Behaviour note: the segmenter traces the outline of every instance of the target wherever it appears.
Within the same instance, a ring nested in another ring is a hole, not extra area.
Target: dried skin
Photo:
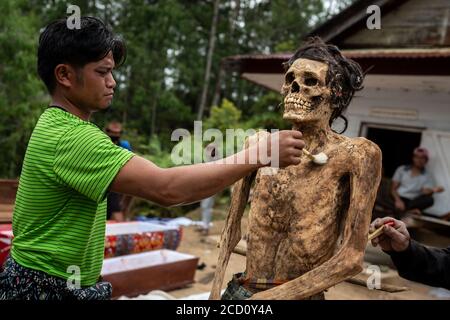
[[[333,132],[328,125],[329,116],[333,107],[329,102],[329,91],[324,84],[328,65],[323,63],[299,58],[286,73],[293,72],[294,78],[287,77],[283,89],[285,101],[294,94],[304,100],[314,101],[313,97],[320,96],[319,103],[306,107],[288,105],[283,117],[294,122],[294,128],[302,131],[308,147],[313,153],[324,152],[330,158],[325,166],[314,165],[305,155],[299,165],[281,169],[274,175],[262,175],[259,171],[256,177],[254,193],[249,215],[246,275],[250,278],[276,279],[289,281],[275,288],[254,294],[251,299],[314,299],[322,297],[324,290],[359,273],[362,269],[362,262],[372,210],[381,176],[381,152],[375,144],[364,138],[351,139]],[[248,188],[251,178],[247,177],[235,185],[229,215],[221,240],[221,251],[210,299],[218,299],[224,272],[229,256],[239,240],[241,219],[244,208],[242,204],[248,195]],[[306,78],[314,75],[318,81],[314,89],[305,87]],[[291,88],[296,80],[301,85],[299,92]]]
[[[252,297],[258,299],[304,299],[320,293],[324,290],[360,272],[370,219],[380,175],[381,154],[377,146],[363,138],[351,139],[333,133],[324,151],[329,157],[329,163],[323,167],[315,165],[305,157],[300,165],[280,170],[276,176],[257,176],[254,195],[249,216],[249,228],[246,272],[248,277],[287,280],[293,280],[274,289],[257,294]]]

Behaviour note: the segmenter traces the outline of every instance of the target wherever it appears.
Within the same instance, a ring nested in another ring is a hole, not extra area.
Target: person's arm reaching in
[[[405,224],[401,221],[386,216],[385,218],[377,219],[373,221],[370,227],[370,232],[374,231],[388,221],[394,221],[394,226],[384,226],[384,233],[380,236],[372,240],[372,244],[375,246],[379,245],[383,251],[390,255],[394,263],[398,270],[400,276],[407,279],[423,283],[428,285],[450,289],[450,247],[445,249],[432,248],[428,248],[411,239]]]
[[[119,172],[113,181],[110,188],[111,191],[139,197],[152,201],[164,206],[180,205],[195,202],[213,195],[255,170],[263,166],[259,161],[253,165],[249,163],[249,154],[261,148],[267,148],[269,156],[276,153],[270,147],[270,135],[268,135],[246,149],[225,159],[227,163],[234,163],[235,158],[246,159],[243,164],[222,164],[225,160],[220,160],[208,163],[177,167],[166,169],[160,168],[151,162],[139,156],[135,156],[127,162]],[[301,151],[304,145],[300,132],[291,130],[279,131],[279,166],[284,167],[300,163]]]

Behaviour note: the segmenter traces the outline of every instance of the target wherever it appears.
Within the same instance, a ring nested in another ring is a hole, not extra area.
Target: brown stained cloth
[[[244,300],[250,298],[254,293],[259,292],[273,288],[284,283],[288,282],[289,280],[270,279],[252,278],[245,278],[245,273],[238,273],[234,274],[232,280],[229,282],[225,291],[221,298],[223,300]],[[325,300],[323,292],[316,295],[310,297],[304,300]]]

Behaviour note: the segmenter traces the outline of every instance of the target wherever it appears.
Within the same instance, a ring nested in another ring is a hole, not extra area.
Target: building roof
[[[389,75],[399,75],[450,76],[450,25],[449,20],[450,0],[358,0],[340,13],[317,27],[306,36],[319,36],[327,42],[337,45],[342,51],[344,55],[357,61],[365,71],[370,68],[370,74]],[[293,53],[278,53],[267,55],[240,55],[227,57],[223,60],[223,64],[226,69],[245,74],[245,78],[255,82],[251,74],[257,74],[266,77],[271,74],[284,74],[283,64]],[[379,5],[381,12],[381,30],[368,30],[366,25],[367,9],[369,5]]]
[[[387,48],[450,47],[450,25],[449,21],[450,1],[446,0],[359,0],[338,14],[312,30],[305,38],[312,36],[319,36],[327,42],[331,42],[342,49],[367,48]],[[373,11],[367,9],[374,4],[380,8],[380,29],[368,30],[367,21],[373,15]]]
[[[377,74],[416,75],[450,75],[450,48],[431,48],[427,49],[369,49],[347,50],[342,51],[345,56],[355,60],[362,66],[363,70],[371,69],[370,74]],[[239,55],[227,57],[223,61],[224,66],[229,70],[241,73],[284,73],[283,64],[293,55],[290,53],[281,53],[266,55],[257,54],[251,55]]]

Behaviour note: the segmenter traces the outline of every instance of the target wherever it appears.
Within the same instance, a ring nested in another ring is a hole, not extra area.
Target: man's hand
[[[381,249],[385,251],[394,251],[398,252],[403,251],[407,249],[410,243],[410,236],[404,223],[404,222],[394,219],[390,217],[386,217],[382,218],[378,218],[371,223],[369,232],[371,233],[383,225],[384,226],[384,233],[377,237],[372,240],[372,245],[375,247],[380,244]],[[385,225],[387,221],[393,221],[395,225],[391,226]]]
[[[431,195],[435,193],[440,193],[444,191],[444,188],[441,186],[437,186],[439,187],[429,188],[423,188],[422,190],[422,194],[427,195]]]
[[[300,159],[302,154],[302,149],[304,148],[305,144],[303,140],[301,140],[302,136],[301,132],[294,130],[284,130],[279,132],[279,167],[283,168],[290,165],[296,165],[300,163]]]
[[[284,130],[270,134],[264,131],[261,131],[256,135],[249,137],[248,142],[248,146],[251,153],[255,153],[251,156],[257,156],[260,164],[262,160],[260,157],[267,157],[267,159],[271,159],[273,164],[273,159],[278,156],[278,161],[279,167],[283,168],[291,165],[295,165],[299,164],[302,153],[302,148],[306,145],[302,139],[301,141],[302,136],[301,132],[294,130]],[[278,150],[276,150],[272,144],[272,142],[278,142]],[[268,163],[262,163],[265,165],[271,165]]]
[[[395,208],[399,210],[400,211],[404,211],[406,207],[405,208],[405,203],[399,198],[398,197],[395,201]]]

